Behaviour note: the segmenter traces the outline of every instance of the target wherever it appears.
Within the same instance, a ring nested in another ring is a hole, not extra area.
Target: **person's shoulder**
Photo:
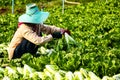
[[[24,29],[31,28],[25,24],[21,24],[19,28],[22,29]]]
[[[28,31],[31,30],[31,27],[30,27],[25,24],[21,24],[19,28],[17,30],[18,32],[23,33]]]

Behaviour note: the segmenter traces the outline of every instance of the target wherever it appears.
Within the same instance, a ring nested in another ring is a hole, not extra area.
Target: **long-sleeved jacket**
[[[51,33],[55,32],[60,31],[60,28],[58,28],[54,26],[50,26],[40,25],[42,24],[37,25],[37,31],[35,31],[31,28],[33,27],[30,27],[25,24],[21,24],[20,26],[15,33],[12,39],[10,45],[9,43],[8,52],[8,56],[10,60],[12,59],[14,52],[15,48],[19,45],[24,38],[33,43],[37,45],[39,45],[43,44],[52,40],[53,38],[51,34]],[[46,36],[42,36],[44,37],[39,36],[40,32],[42,32],[49,35]]]

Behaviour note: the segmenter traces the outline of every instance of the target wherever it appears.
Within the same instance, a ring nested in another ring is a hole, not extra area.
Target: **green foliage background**
[[[21,4],[19,5],[22,5],[33,2],[37,3],[40,2],[41,3],[42,2],[46,2],[57,1],[61,1],[62,3],[62,0],[14,0],[15,4],[17,5]],[[0,2],[1,6],[7,6],[12,4],[12,0],[1,0]],[[96,0],[66,0],[68,1],[72,1],[85,3],[85,2],[98,1]]]
[[[7,63],[12,66],[23,66],[23,64],[27,64],[31,66],[40,71],[42,71],[45,65],[48,64],[53,64],[58,65],[61,69],[69,71],[69,70],[75,72],[73,71],[78,70],[82,67],[85,69],[95,72],[97,75],[101,77],[105,75],[111,76],[115,74],[120,73],[120,63],[119,65],[120,59],[120,45],[119,47],[120,41],[120,11],[119,13],[120,7],[120,1],[118,0],[102,0],[98,1],[85,3],[86,4],[82,3],[79,5],[66,5],[64,14],[62,14],[62,7],[58,6],[53,6],[49,8],[45,8],[44,11],[49,11],[50,15],[48,19],[45,23],[46,24],[51,25],[55,25],[62,28],[67,28],[71,31],[72,37],[76,40],[78,44],[77,46],[71,45],[69,49],[68,49],[66,44],[64,41],[64,36],[63,38],[59,40],[55,40],[45,45],[46,48],[51,48],[55,49],[56,53],[55,51],[51,56],[42,55],[38,57],[33,57],[33,56],[29,54],[23,55],[24,56],[20,59],[13,60],[9,62],[6,58],[7,58],[7,52],[1,52],[0,54],[2,59],[0,61],[1,61],[0,65]],[[0,43],[9,43],[17,27],[18,19],[19,15],[23,14],[23,10],[22,13],[12,14],[8,13],[5,15],[0,15],[0,28],[1,26],[0,33]]]

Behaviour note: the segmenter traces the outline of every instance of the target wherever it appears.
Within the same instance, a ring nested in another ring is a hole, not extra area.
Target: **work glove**
[[[66,33],[70,35],[70,31],[67,29],[61,29],[61,34],[65,35],[64,34]]]
[[[62,36],[61,32],[55,32],[51,34],[53,38],[59,38],[57,39],[62,38]]]

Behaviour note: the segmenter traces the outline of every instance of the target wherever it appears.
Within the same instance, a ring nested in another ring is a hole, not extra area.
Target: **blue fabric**
[[[26,13],[20,16],[19,18],[19,22],[23,22],[30,23],[38,24],[42,23],[48,18],[49,14],[49,12],[47,12],[39,11],[38,7],[34,4],[28,4],[26,7]]]
[[[31,16],[27,14],[24,14],[19,17],[19,22],[33,23],[38,24],[42,23],[48,18],[49,14],[48,12],[39,12],[35,15],[31,15]]]

